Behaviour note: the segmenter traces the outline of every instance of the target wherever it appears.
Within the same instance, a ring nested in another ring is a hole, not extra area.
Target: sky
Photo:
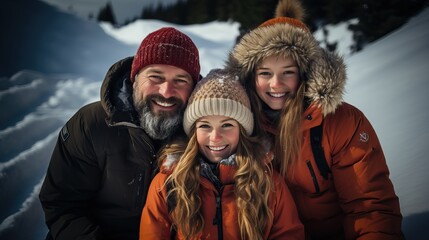
[[[99,100],[100,85],[105,73],[114,62],[135,53],[141,40],[150,32],[164,26],[173,26],[189,35],[199,48],[203,76],[212,68],[222,67],[228,53],[234,44],[239,25],[233,22],[213,22],[205,24],[182,26],[154,20],[140,20],[120,29],[115,29],[105,24],[101,25],[64,12],[42,2],[33,0],[7,1],[0,9],[0,28],[5,33],[0,40],[0,105],[4,111],[0,120],[0,191],[2,195],[0,207],[0,239],[43,239],[47,231],[38,195],[59,130],[78,108],[88,103]],[[429,52],[427,41],[429,37],[429,9],[426,9],[399,29],[369,45],[361,52],[350,55],[347,49],[349,38],[343,24],[328,27],[332,30],[331,39],[342,39],[340,51],[346,57],[348,80],[344,99],[362,110],[374,126],[383,148],[396,192],[400,200],[401,210],[404,216],[403,229],[407,239],[429,239],[427,228],[429,220],[429,173],[429,164],[427,154],[429,134],[429,128],[425,127],[429,115],[428,110],[429,68],[428,64]],[[19,16],[26,16],[25,21]]]

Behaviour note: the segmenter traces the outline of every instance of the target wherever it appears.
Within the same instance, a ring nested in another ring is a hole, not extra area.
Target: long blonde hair
[[[293,97],[287,99],[287,100],[284,104],[278,119],[270,124],[276,124],[277,134],[275,137],[274,152],[275,153],[274,164],[284,178],[289,178],[293,175],[291,171],[291,167],[300,157],[302,138],[301,126],[302,122],[302,115],[305,108],[305,84],[304,82],[305,76],[302,72],[300,75],[300,85]],[[244,81],[245,87],[249,97],[255,118],[255,130],[260,135],[271,135],[263,131],[261,124],[267,120],[263,115],[262,101],[259,97],[256,90],[255,72],[250,72]]]
[[[290,179],[293,174],[291,170],[295,162],[299,161],[301,155],[302,135],[302,128],[301,130],[305,99],[304,95],[305,91],[305,85],[302,81],[295,95],[291,98],[287,99],[283,107],[279,118],[278,129],[278,134],[276,138],[275,151],[275,161],[282,176]]]
[[[266,151],[258,139],[247,136],[242,126],[240,124],[240,140],[237,148],[236,157],[237,170],[234,177],[235,181],[235,192],[237,197],[238,221],[241,237],[243,239],[263,239],[265,227],[268,223],[273,221],[273,215],[269,205],[269,197],[273,190],[273,185],[271,171],[271,165],[266,159],[265,155]],[[175,207],[171,210],[170,215],[173,221],[173,227],[187,239],[196,239],[203,231],[205,223],[201,211],[202,206],[201,199],[199,195],[200,183],[200,167],[198,146],[194,124],[191,129],[189,142],[172,173],[167,179],[166,184],[171,186],[167,194],[167,199],[172,198],[175,203]],[[164,150],[164,153],[168,154],[168,150]]]

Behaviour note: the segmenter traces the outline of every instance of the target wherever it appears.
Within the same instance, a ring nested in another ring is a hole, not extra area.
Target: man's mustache
[[[169,104],[176,104],[182,107],[184,104],[184,102],[179,98],[175,97],[165,98],[161,95],[157,94],[151,94],[146,97],[146,102],[151,102],[153,101],[157,102],[161,102]]]

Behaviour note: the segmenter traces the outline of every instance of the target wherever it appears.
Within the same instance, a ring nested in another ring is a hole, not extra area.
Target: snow
[[[221,68],[238,35],[238,23],[217,21],[204,24],[182,26],[155,20],[139,20],[119,29],[115,29],[105,24],[100,25],[71,15],[39,1],[29,0],[5,2],[0,10],[0,27],[4,33],[0,43],[0,101],[3,111],[0,121],[0,190],[2,195],[0,207],[0,239],[43,239],[47,231],[38,197],[38,193],[60,128],[77,109],[87,103],[98,100],[101,82],[110,65],[124,57],[133,55],[142,39],[150,32],[164,26],[173,26],[189,35],[195,42],[200,51],[202,75],[207,74],[211,68]],[[399,197],[404,220],[403,229],[407,239],[429,239],[426,227],[429,217],[429,189],[426,185],[429,181],[429,164],[426,155],[429,144],[429,129],[425,124],[429,116],[428,110],[429,68],[429,50],[427,42],[429,35],[429,9],[426,9],[398,30],[367,46],[360,53],[350,54],[348,50],[350,36],[344,25],[330,26],[330,38],[341,39],[340,52],[346,58],[348,78],[345,100],[361,109],[372,123],[382,144],[396,192]],[[20,16],[27,16],[23,21]]]

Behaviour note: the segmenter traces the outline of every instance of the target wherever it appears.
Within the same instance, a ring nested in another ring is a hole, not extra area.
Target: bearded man
[[[141,213],[144,206],[149,185],[156,171],[156,152],[171,139],[182,135],[182,116],[189,96],[200,76],[199,53],[193,41],[183,33],[171,27],[160,29],[151,33],[143,40],[134,57],[126,58],[114,64],[107,73],[101,88],[101,100],[82,107],[64,126],[60,132],[39,196],[45,215],[46,223],[49,229],[47,239],[138,239],[139,226]]]

